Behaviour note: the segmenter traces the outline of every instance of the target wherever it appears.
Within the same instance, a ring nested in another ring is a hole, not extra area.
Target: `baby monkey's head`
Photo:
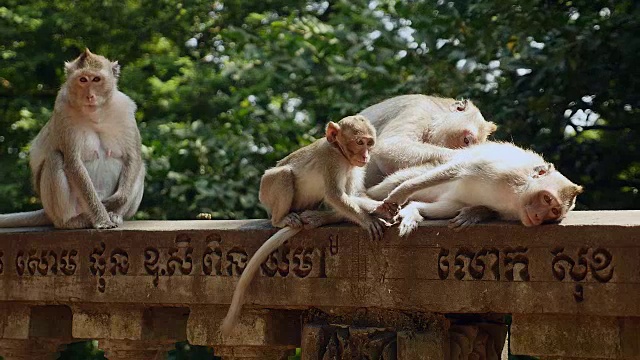
[[[343,118],[337,123],[329,122],[326,129],[326,140],[338,148],[349,163],[353,166],[361,167],[366,165],[370,159],[370,151],[375,144],[376,138],[376,130],[368,120],[363,115],[356,115]]]

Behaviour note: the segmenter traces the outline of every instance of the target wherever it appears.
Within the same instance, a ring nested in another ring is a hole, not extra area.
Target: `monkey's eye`
[[[88,80],[87,78],[83,76],[84,77],[80,77],[79,81],[84,83],[88,81]]]
[[[557,208],[552,208],[551,212],[552,210],[552,212],[556,217],[559,216],[560,212]]]
[[[92,81],[95,82],[100,82],[101,80],[101,78],[99,77],[94,77]]]
[[[550,196],[546,195],[544,195],[543,198],[546,203],[550,205],[551,204],[551,200]],[[556,210],[557,212],[557,209]]]
[[[364,140],[362,139],[357,139],[356,142],[356,144],[360,146],[364,145]]]
[[[372,147],[376,144],[375,143],[373,140],[369,140],[367,143],[367,146]]]
[[[465,145],[469,145],[470,144],[470,140],[469,137],[464,137],[464,140],[463,140],[465,144]]]

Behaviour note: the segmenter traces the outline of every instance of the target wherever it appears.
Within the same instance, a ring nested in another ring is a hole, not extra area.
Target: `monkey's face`
[[[79,69],[69,76],[68,80],[71,99],[78,106],[90,111],[94,111],[108,101],[112,94],[115,86],[115,82],[112,75],[105,71],[98,71],[86,69]]]
[[[375,141],[372,137],[368,136],[356,136],[351,139],[346,141],[345,148],[345,154],[351,165],[359,167],[363,167],[369,162],[370,158],[370,150],[374,147]]]
[[[526,226],[536,226],[546,222],[554,222],[563,219],[569,211],[575,207],[575,201],[578,194],[582,193],[582,187],[572,183],[558,171],[551,170],[547,173],[532,177],[531,181],[533,186],[528,191],[523,194],[525,199],[520,216],[522,223]]]
[[[375,128],[371,124],[364,116],[360,115],[346,117],[340,120],[337,124],[332,122],[327,125],[326,134],[327,141],[337,147],[351,166],[364,167],[370,159],[370,151],[375,144],[376,134]]]
[[[430,143],[453,149],[463,148],[485,142],[488,136],[495,131],[497,127],[494,123],[486,121],[478,109],[476,108],[469,110],[434,116],[434,129],[428,133],[428,138],[423,140]]]

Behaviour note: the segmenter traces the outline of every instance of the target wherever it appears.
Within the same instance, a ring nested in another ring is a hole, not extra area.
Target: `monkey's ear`
[[[485,126],[486,128],[488,136],[490,134],[491,134],[497,130],[497,126],[495,123],[491,122],[487,122]]]
[[[333,143],[338,140],[337,139],[338,133],[340,132],[340,128],[338,124],[333,122],[329,122],[327,125],[326,130],[326,135],[325,133],[326,138],[329,143]]]
[[[583,193],[583,187],[579,185],[574,185],[574,190],[575,196],[576,196]]]
[[[120,75],[120,72],[121,68],[117,60],[111,63],[111,65],[112,71],[115,78],[118,79]]]

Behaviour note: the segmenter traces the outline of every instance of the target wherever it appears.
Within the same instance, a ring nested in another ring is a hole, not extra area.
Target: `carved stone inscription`
[[[151,247],[147,247],[144,251],[144,268],[147,274],[154,276],[153,282],[154,286],[158,286],[160,276],[187,275],[191,274],[193,267],[193,248],[191,245],[191,239],[188,235],[180,234],[175,238],[175,247],[169,248],[164,255],[158,249]]]
[[[67,276],[74,275],[78,264],[78,251],[73,249],[71,250],[40,250],[32,249],[27,252],[23,250],[18,250],[15,261],[16,269],[16,273],[20,276],[35,276],[58,275],[58,274]]]
[[[338,236],[331,236],[328,246],[323,247],[303,246],[292,247],[288,242],[269,255],[265,262],[261,265],[262,275],[269,277],[279,276],[284,277],[291,276],[299,278],[307,277],[315,271],[318,278],[326,278],[326,262],[327,256],[338,255]],[[204,275],[219,276],[240,276],[244,270],[249,260],[248,252],[243,248],[236,246],[224,251],[219,235],[207,236],[208,243],[202,258],[202,270]]]
[[[528,249],[524,247],[508,248],[501,250],[494,248],[482,248],[478,250],[473,250],[463,247],[453,251],[442,247],[439,252],[437,267],[439,278],[443,280],[448,278],[452,272],[454,278],[458,280],[499,280],[504,279],[508,281],[529,281],[530,279],[528,268],[529,261],[527,253]]]
[[[601,283],[605,283],[610,281],[614,274],[613,256],[607,249],[582,247],[578,249],[575,256],[565,253],[564,247],[557,247],[550,251],[553,256],[552,265],[552,273],[555,279],[559,281],[572,281],[576,283],[573,295],[576,302],[580,302],[584,301],[584,286],[580,283],[589,280]]]
[[[109,274],[112,276],[121,275],[125,275],[128,273],[130,264],[129,261],[129,256],[127,252],[119,248],[116,248],[111,251],[107,263],[106,246],[104,242],[100,242],[97,247],[94,248],[89,258],[89,267],[91,274],[98,277],[98,283],[97,288],[99,292],[104,293],[106,289],[106,285],[105,274]]]

